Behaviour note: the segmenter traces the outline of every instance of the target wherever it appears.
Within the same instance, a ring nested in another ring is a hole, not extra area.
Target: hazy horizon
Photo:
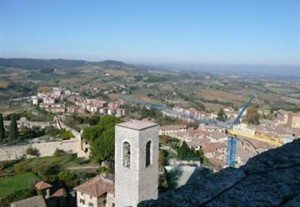
[[[249,75],[254,76],[263,76],[270,75],[274,77],[278,76],[285,77],[291,77],[300,78],[300,65],[284,65],[250,64],[189,64],[159,63],[155,64],[147,63],[136,63],[128,62],[116,59],[100,59],[93,61],[82,59],[75,59],[55,58],[41,59],[44,60],[70,60],[92,62],[97,62],[110,60],[111,61],[117,61],[142,67],[146,67],[155,69],[159,69],[179,72],[182,71],[193,71],[213,73],[217,74],[236,75],[241,75],[245,76]],[[9,59],[31,59],[35,60],[40,58],[18,58],[10,57]],[[0,57],[1,58],[6,58],[4,57]]]
[[[65,59],[81,59],[92,61],[111,59],[137,64],[157,64],[250,65],[300,65],[300,2],[292,1],[268,1],[258,2],[246,1],[222,2],[196,1],[175,2],[157,1],[153,2],[129,1],[115,2],[101,1],[97,2],[71,1],[33,1],[11,1],[3,0],[0,5],[1,9],[1,45],[0,56],[7,58],[8,57],[52,59],[60,58]]]

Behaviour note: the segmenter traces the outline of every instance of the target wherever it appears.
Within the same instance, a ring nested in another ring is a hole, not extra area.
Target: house
[[[67,196],[64,188],[60,188],[56,190],[50,195],[50,197],[46,199],[47,206],[50,207],[65,207],[70,206],[70,199],[68,203],[66,198]]]
[[[77,196],[77,206],[80,207],[114,207],[115,205],[115,196],[114,198],[115,190],[115,180],[113,175],[111,174],[101,174],[91,179],[75,188]]]
[[[45,200],[42,195],[37,196],[31,197],[26,199],[11,203],[10,207],[47,207]]]
[[[67,202],[67,198],[66,200],[67,195],[64,188],[59,188],[59,189],[54,187],[50,184],[44,181],[40,181],[34,185],[37,191],[38,195],[38,196],[31,197],[26,199],[11,203],[11,207],[59,207],[74,206],[74,199]]]
[[[288,124],[289,115],[291,112],[286,111],[282,110],[278,110],[277,113],[277,118],[281,121],[286,124],[287,122]]]
[[[41,194],[45,195],[46,198],[49,198],[50,196],[50,190],[52,187],[52,185],[44,181],[41,181],[37,183],[36,182],[35,186],[39,194]]]
[[[296,113],[290,113],[288,116],[288,126],[292,128],[295,128],[300,129],[300,112]]]
[[[166,135],[173,136],[174,134],[175,133],[181,131],[186,131],[187,129],[187,125],[164,125],[166,126],[161,126],[159,130],[159,135]]]
[[[39,102],[39,98],[36,96],[32,96],[31,98],[33,105],[38,105]]]

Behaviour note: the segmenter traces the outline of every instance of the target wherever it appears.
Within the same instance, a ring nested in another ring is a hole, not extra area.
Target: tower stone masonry
[[[115,201],[116,207],[128,207],[130,206],[135,207],[141,201],[152,199],[157,199],[158,193],[158,158],[159,148],[158,129],[158,125],[155,123],[147,121],[132,120],[130,121],[116,125],[115,144]]]

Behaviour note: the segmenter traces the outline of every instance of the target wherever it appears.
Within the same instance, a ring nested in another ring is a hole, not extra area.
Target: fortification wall
[[[49,142],[35,143],[23,145],[11,146],[0,147],[0,161],[11,160],[19,159],[20,158],[24,156],[28,156],[26,154],[26,150],[30,147],[32,147],[38,149],[40,153],[40,157],[43,157],[52,156],[57,148],[68,152],[75,153],[76,153],[78,157],[88,157],[90,153],[85,153],[81,148],[81,144],[79,140],[76,138],[74,138],[69,140],[63,141],[57,141]]]

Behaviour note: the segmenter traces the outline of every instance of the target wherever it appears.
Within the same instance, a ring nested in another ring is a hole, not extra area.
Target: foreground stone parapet
[[[159,206],[188,207],[200,206],[211,207],[236,206],[292,206],[290,205],[300,206],[299,193],[300,195],[300,181],[299,177],[300,167],[300,140],[298,139],[281,147],[267,151],[257,156],[250,159],[247,164],[238,169],[233,169],[229,168],[214,174],[207,178],[199,178],[195,181],[184,186],[178,190],[165,193],[159,196],[159,199],[142,202],[138,206],[149,207]]]

